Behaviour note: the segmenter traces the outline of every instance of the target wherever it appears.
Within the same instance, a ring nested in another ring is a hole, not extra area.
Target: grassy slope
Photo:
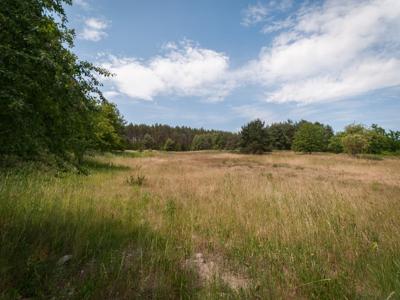
[[[244,298],[343,299],[400,297],[400,176],[400,160],[369,161],[338,155],[295,155],[291,153],[276,153],[264,156],[246,156],[224,153],[181,153],[177,154],[160,154],[153,157],[133,158],[130,154],[99,157],[88,165],[91,170],[90,176],[68,174],[61,178],[38,171],[14,171],[0,176],[0,298],[34,297],[47,298],[50,294],[58,299],[205,298]],[[191,259],[195,253],[202,253],[205,259],[200,264]],[[144,186],[134,184],[137,175],[146,175]],[[57,261],[65,255],[72,255],[72,260],[57,266]]]

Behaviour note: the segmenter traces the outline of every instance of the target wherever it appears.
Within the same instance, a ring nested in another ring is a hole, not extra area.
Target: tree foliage
[[[168,138],[165,143],[164,146],[164,150],[167,151],[174,151],[175,149],[175,142],[170,138]]]
[[[327,135],[326,128],[322,125],[318,123],[314,123],[304,122],[299,127],[294,136],[292,147],[293,151],[308,153],[325,151],[327,146]]]
[[[223,150],[233,150],[237,148],[238,144],[239,136],[235,133],[213,130],[209,130],[186,127],[173,127],[166,125],[157,124],[153,125],[137,124],[130,124],[125,127],[125,135],[128,142],[128,147],[132,149],[138,149],[143,148],[144,138],[146,134],[150,135],[154,142],[153,149],[159,150],[163,150],[167,140],[170,139],[174,141],[174,150],[177,151],[200,150],[208,150],[212,149]],[[207,139],[207,143],[203,141]],[[200,136],[195,139],[196,136]]]
[[[63,8],[64,4],[71,4],[71,0],[3,0],[0,7],[0,157],[12,155],[27,159],[35,159],[47,153],[66,159],[74,158],[79,162],[87,149],[112,148],[116,144],[121,145],[121,140],[114,135],[120,132],[121,127],[114,117],[117,111],[114,106],[107,104],[99,89],[98,75],[106,76],[110,75],[107,71],[84,61],[80,61],[70,50],[73,46],[74,32],[67,28],[67,19]],[[105,120],[112,115],[111,121]]]
[[[342,139],[343,147],[345,152],[351,155],[354,155],[363,153],[367,152],[368,148],[368,140],[365,135],[364,135],[360,133],[352,133],[345,135]]]
[[[342,153],[344,149],[343,150],[342,135],[333,135],[329,140],[328,146],[328,150],[329,152],[338,153]]]
[[[289,120],[285,122],[275,123],[271,124],[268,128],[269,133],[271,140],[271,145],[273,149],[282,150],[290,150],[293,140],[294,135],[296,131],[296,124],[294,123],[290,120]]]
[[[259,119],[256,119],[243,126],[240,134],[241,138],[240,143],[241,151],[245,153],[262,154],[262,153],[271,151],[271,142],[269,134],[264,122]]]

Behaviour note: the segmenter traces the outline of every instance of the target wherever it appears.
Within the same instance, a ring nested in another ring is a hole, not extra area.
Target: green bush
[[[332,136],[329,140],[328,149],[328,151],[335,153],[342,153],[344,149],[343,150],[342,136],[338,135],[334,135],[336,136]]]
[[[309,153],[316,152],[320,152],[325,151],[327,146],[326,143],[326,134],[324,126],[320,124],[316,124],[305,122],[299,128],[296,132],[293,140],[292,149],[297,152]]]
[[[343,147],[345,152],[351,155],[355,155],[367,152],[369,145],[367,137],[363,134],[357,133],[354,133],[346,135],[342,138]]]

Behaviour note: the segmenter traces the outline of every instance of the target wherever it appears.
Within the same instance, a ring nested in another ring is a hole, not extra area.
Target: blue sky
[[[115,74],[113,78],[103,80],[105,96],[117,104],[128,123],[160,123],[236,131],[246,122],[259,117],[269,123],[288,119],[297,120],[304,119],[331,124],[338,131],[351,122],[367,124],[377,123],[387,128],[400,130],[400,0],[324,0],[320,1],[270,0],[259,1],[229,0],[75,0],[74,5],[67,9],[70,24],[76,31],[77,37],[74,50],[79,57],[105,67]]]

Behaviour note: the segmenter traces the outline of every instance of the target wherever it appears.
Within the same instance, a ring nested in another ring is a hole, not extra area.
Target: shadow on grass
[[[120,171],[125,171],[130,169],[130,167],[128,166],[122,165],[118,165],[111,162],[107,162],[99,160],[95,158],[88,158],[83,162],[82,167],[83,168],[89,172],[99,172]]]
[[[123,157],[134,158],[151,157],[155,156],[156,153],[152,150],[137,151],[135,150],[127,150],[123,151],[114,151],[113,150],[112,155]]]
[[[196,275],[182,268],[180,261],[183,255],[176,244],[145,226],[135,224],[131,221],[115,219],[107,216],[99,216],[95,208],[72,212],[55,205],[51,207],[33,207],[28,210],[21,205],[16,206],[6,201],[0,205],[0,236],[2,244],[0,248],[0,299],[34,298],[43,299],[128,299],[161,298],[165,299],[192,298],[196,289]],[[60,264],[60,257],[71,256],[67,262]]]

